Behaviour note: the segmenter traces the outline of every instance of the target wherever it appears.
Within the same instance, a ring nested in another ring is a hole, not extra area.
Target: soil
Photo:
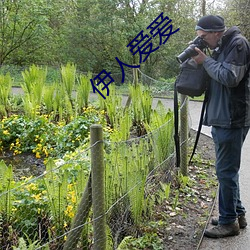
[[[4,161],[6,165],[11,165],[13,168],[14,176],[15,180],[19,180],[22,176],[28,177],[32,175],[33,176],[38,176],[42,174],[45,170],[45,166],[43,162],[43,159],[40,159],[36,158],[34,154],[30,153],[24,153],[17,155],[14,156],[12,152],[8,152],[1,156],[0,155],[0,160],[4,160]]]
[[[192,182],[191,184],[187,184],[185,188],[179,188],[179,200],[176,209],[173,209],[173,204],[167,203],[163,206],[157,208],[167,215],[167,227],[160,229],[159,233],[162,237],[164,244],[164,250],[193,250],[198,249],[202,241],[204,231],[215,204],[218,183],[216,178],[214,164],[215,161],[214,146],[212,139],[205,135],[201,134],[197,148],[196,155],[193,163],[189,165],[188,175]],[[193,147],[193,138],[195,138],[195,132],[191,130],[191,141],[190,146]],[[172,195],[172,199],[175,199],[176,195]]]

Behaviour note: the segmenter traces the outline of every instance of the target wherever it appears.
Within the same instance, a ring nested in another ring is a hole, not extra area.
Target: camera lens
[[[201,50],[205,49],[207,46],[207,44],[201,37],[197,36],[192,42],[190,46],[185,49],[181,54],[176,57],[178,62],[181,63],[182,63],[187,60],[187,59],[196,55],[198,55],[199,54],[195,51],[195,47],[197,47]]]
[[[183,63],[185,61],[189,58],[194,56],[198,54],[195,50],[194,48],[197,46],[193,44],[192,43],[189,47],[184,50],[181,54],[177,56],[177,60],[179,63]]]

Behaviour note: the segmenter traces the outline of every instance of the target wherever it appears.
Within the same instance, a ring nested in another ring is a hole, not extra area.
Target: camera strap
[[[174,139],[175,143],[176,157],[176,167],[179,168],[180,166],[180,148],[179,131],[179,115],[178,108],[179,110],[178,99],[178,91],[177,93],[176,82],[174,85],[174,126],[175,130]]]
[[[189,164],[191,164],[193,156],[194,156],[198,143],[202,127],[203,119],[204,115],[207,102],[207,92],[209,91],[205,91],[205,94],[202,106],[200,117],[197,133],[196,132],[196,137],[192,153],[190,157]]]

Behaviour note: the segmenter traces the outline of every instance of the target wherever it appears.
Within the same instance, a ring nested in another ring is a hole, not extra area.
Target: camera
[[[197,36],[190,44],[181,54],[177,56],[177,59],[179,63],[182,63],[189,58],[199,54],[195,51],[195,47],[200,48],[198,49],[202,50],[208,47],[206,46],[208,45],[201,37]]]

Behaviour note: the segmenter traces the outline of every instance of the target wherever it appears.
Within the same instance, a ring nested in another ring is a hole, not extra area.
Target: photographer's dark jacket
[[[204,119],[204,125],[213,126],[217,126],[225,128],[236,128],[250,126],[250,78],[249,74],[250,56],[250,47],[248,41],[240,34],[240,30],[236,27],[233,27],[226,31],[222,39],[222,42],[218,50],[215,50],[212,57],[207,57],[203,64],[205,69],[211,78],[211,81],[209,87],[208,99],[206,113]]]

